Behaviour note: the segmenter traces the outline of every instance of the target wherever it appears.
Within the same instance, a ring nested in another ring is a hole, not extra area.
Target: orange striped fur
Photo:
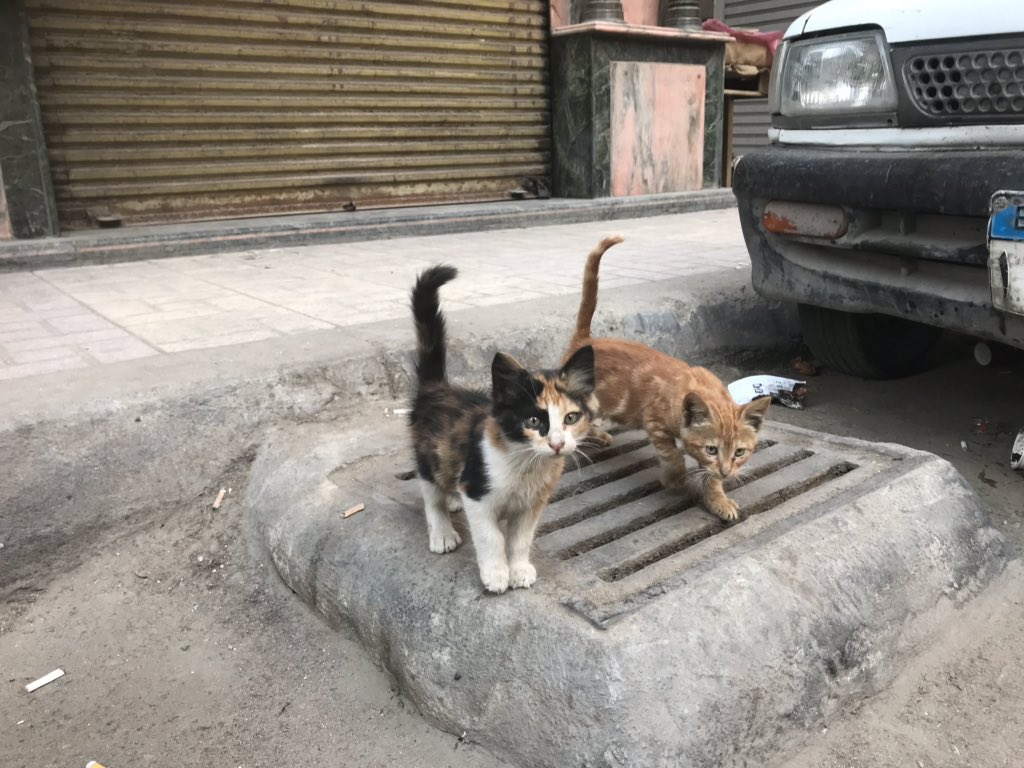
[[[756,448],[758,434],[764,421],[770,398],[762,398],[744,406],[736,405],[723,383],[709,370],[686,363],[643,344],[628,340],[591,337],[591,325],[597,304],[599,266],[605,252],[624,238],[616,236],[604,238],[588,256],[575,330],[566,353],[566,360],[582,346],[591,345],[594,351],[598,415],[626,427],[646,429],[657,452],[662,466],[662,482],[667,488],[680,489],[692,481],[700,488],[706,508],[726,521],[738,518],[738,505],[726,496],[722,482],[738,474]],[[613,441],[609,433],[595,430],[594,437],[607,445]],[[696,469],[687,471],[685,455],[696,461]]]

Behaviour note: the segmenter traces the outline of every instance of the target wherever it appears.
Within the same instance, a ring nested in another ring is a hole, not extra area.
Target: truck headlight
[[[894,112],[898,104],[892,67],[881,32],[867,32],[789,42],[785,43],[777,64],[771,88],[770,104],[772,113],[790,117]]]

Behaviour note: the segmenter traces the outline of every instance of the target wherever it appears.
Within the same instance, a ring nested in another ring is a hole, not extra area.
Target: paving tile
[[[25,307],[32,312],[37,313],[49,312],[58,314],[62,311],[67,312],[81,309],[81,305],[71,297],[53,290],[49,295],[37,297],[24,296],[20,297]]]
[[[112,363],[138,359],[159,354],[158,350],[135,338],[129,337],[125,338],[93,342],[83,345],[83,350],[100,363]]]
[[[255,329],[248,332],[239,332],[171,341],[157,345],[165,352],[170,353],[213,348],[264,340],[276,336],[274,332],[268,329]]]
[[[0,380],[6,380],[27,377],[60,371],[87,367],[87,362],[81,359],[69,358],[62,358],[31,363],[5,366],[0,366]]]
[[[9,303],[0,302],[0,325],[19,322],[31,317],[27,311],[22,306]]]
[[[460,269],[460,277],[441,291],[444,310],[471,320],[474,308],[524,300],[548,299],[575,304],[587,254],[604,235],[619,232],[627,238],[602,261],[602,289],[607,289],[723,269],[750,268],[735,209],[623,221],[604,221],[543,227],[215,254],[108,265],[96,265],[0,275],[0,377],[7,378],[233,344],[383,320],[408,319],[408,293],[417,275],[430,264],[449,263]]]
[[[21,364],[64,359],[72,359],[80,363],[81,355],[66,346],[60,345],[56,346],[38,348],[36,347],[17,350],[12,349],[8,345],[7,351],[14,364]]]
[[[155,313],[156,309],[153,305],[143,301],[119,299],[115,301],[99,301],[90,303],[90,307],[98,313],[114,322],[125,319]]]
[[[262,325],[283,335],[306,331],[325,330],[333,327],[332,323],[293,312],[281,311],[264,315],[259,319]]]
[[[27,339],[11,340],[2,344],[10,352],[21,352],[25,351],[66,347],[72,347],[91,342],[129,337],[123,330],[112,327],[108,329],[100,329],[89,331],[79,331],[69,334],[48,334]]]
[[[116,328],[109,320],[90,312],[79,312],[81,313],[46,319],[46,323],[61,333],[67,333],[98,330],[105,330]]]
[[[21,322],[23,323],[13,324],[11,328],[0,327],[0,345],[5,345],[29,340],[46,338],[52,335],[51,331],[36,322]]]

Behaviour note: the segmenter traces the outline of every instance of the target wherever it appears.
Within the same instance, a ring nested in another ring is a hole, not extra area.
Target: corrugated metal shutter
[[[786,0],[726,0],[724,21],[732,27],[755,28],[764,31],[785,30],[799,16],[821,3],[817,2]],[[732,146],[734,157],[768,144],[768,132],[770,121],[766,99],[735,99]]]
[[[754,28],[766,31],[785,30],[796,18],[825,1],[809,2],[805,0],[725,0],[725,22],[732,27]]]
[[[87,226],[95,214],[111,213],[130,223],[190,220],[231,216],[506,198],[526,178],[550,178],[547,0],[425,0],[421,2],[360,2],[356,0],[150,0],[26,0],[37,84],[62,227]]]
[[[767,105],[767,98],[743,98],[734,100],[733,107],[733,137],[732,141],[733,157],[737,157],[751,150],[768,144],[769,115]]]

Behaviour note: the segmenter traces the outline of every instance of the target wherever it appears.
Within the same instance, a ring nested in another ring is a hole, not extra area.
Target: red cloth
[[[716,19],[709,19],[703,22],[704,31],[722,32],[730,35],[740,42],[751,43],[761,45],[768,49],[770,54],[769,63],[774,56],[778,46],[784,36],[784,31],[760,32],[733,28]]]

